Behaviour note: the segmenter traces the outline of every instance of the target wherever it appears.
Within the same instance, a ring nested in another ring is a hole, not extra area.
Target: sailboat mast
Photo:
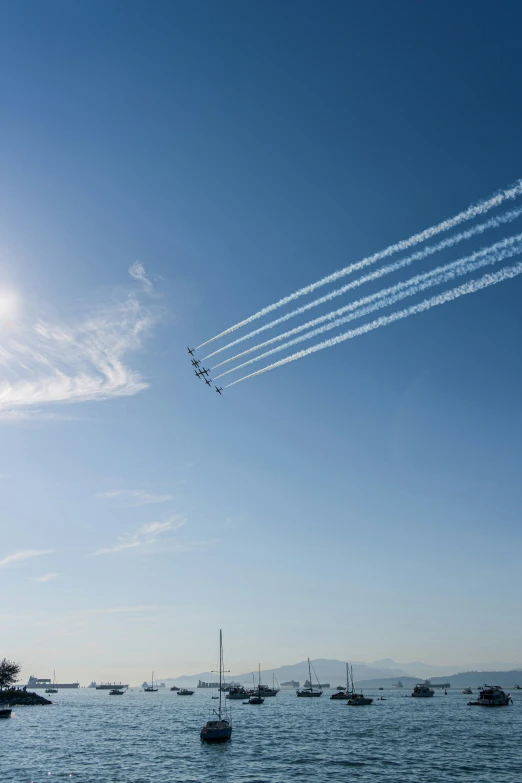
[[[220,628],[220,648],[219,671],[219,720],[221,720],[222,696],[222,671],[223,667],[222,654],[222,631]]]
[[[312,689],[313,685],[312,687],[311,674],[311,669],[310,660],[308,657],[309,675],[309,679],[310,689]]]

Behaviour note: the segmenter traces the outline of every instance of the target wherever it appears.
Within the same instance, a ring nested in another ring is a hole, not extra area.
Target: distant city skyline
[[[2,622],[4,655],[23,664],[23,677],[57,675],[58,679],[144,681],[152,671],[171,676],[215,669],[219,628],[223,629],[227,668],[241,672],[312,658],[423,661],[440,666],[469,661],[519,661],[522,633],[519,622],[522,473],[522,275],[293,362],[216,394],[195,378],[186,347],[199,345],[277,300],[453,216],[522,178],[521,108],[517,100],[522,7],[496,16],[485,2],[466,10],[449,4],[326,3],[159,2],[145,14],[141,3],[75,4],[27,2],[6,4],[2,21],[3,107],[8,120],[0,126],[0,476]],[[466,239],[466,249],[448,245],[437,253],[444,265],[522,232],[522,212]],[[384,316],[441,292],[416,289],[407,304],[389,303]],[[417,259],[414,275],[434,268],[428,256]],[[360,295],[373,295],[384,284],[368,280]],[[346,291],[339,308],[360,296]],[[403,280],[393,271],[386,286]]]

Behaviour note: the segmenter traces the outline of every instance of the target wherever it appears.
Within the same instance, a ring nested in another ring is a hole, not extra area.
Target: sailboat
[[[52,693],[54,694],[58,692],[58,691],[55,687],[55,671],[53,671],[53,684],[51,688],[49,688],[45,689],[45,692],[48,693]]]
[[[340,690],[332,695],[329,699],[336,700],[346,700],[350,699],[353,695],[353,689],[354,688],[350,689],[349,680],[349,670],[348,663],[346,663],[346,690]]]
[[[351,683],[351,692],[350,697],[348,700],[348,705],[353,706],[364,706],[373,704],[373,699],[363,695],[362,691],[358,694],[355,692],[353,676],[353,667],[350,667]]]
[[[275,686],[275,675],[273,672],[273,680],[272,689],[268,686],[261,684],[259,690],[259,694],[265,697],[275,697],[281,688]]]
[[[318,689],[314,689],[312,685],[311,670],[311,665],[310,660],[308,657],[309,679],[310,687],[307,687],[297,690],[296,693],[298,697],[321,697],[323,692],[320,686],[317,676],[314,669],[314,673],[318,684]]]
[[[151,681],[152,679],[151,686],[149,687],[144,688],[144,691],[147,692],[156,692],[159,690],[156,688],[154,688],[154,672],[152,672],[152,676]]]
[[[211,742],[224,742],[231,739],[232,729],[232,724],[226,717],[226,709],[222,711],[222,698],[223,664],[222,632],[220,628],[219,663],[219,703],[218,710],[212,710],[217,719],[210,719],[200,731],[200,737],[202,741]]]
[[[264,703],[264,698],[261,697],[261,685],[260,668],[260,664],[258,664],[258,669],[259,673],[258,678],[258,686],[257,690],[252,694],[247,703],[257,705]]]

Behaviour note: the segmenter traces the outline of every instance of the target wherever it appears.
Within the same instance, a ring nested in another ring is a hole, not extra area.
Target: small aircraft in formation
[[[203,367],[198,359],[194,357],[195,349],[191,349],[190,347],[187,347],[188,352],[192,358],[191,363],[194,368],[195,375],[199,378],[203,378],[208,386],[212,386],[212,380],[209,375],[209,370]],[[216,392],[222,395],[223,388],[221,387],[214,386]]]

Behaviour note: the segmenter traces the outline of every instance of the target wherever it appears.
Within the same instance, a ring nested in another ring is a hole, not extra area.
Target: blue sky
[[[214,662],[218,627],[223,627],[230,667],[244,672],[261,660],[264,669],[310,657],[431,661],[518,660],[522,634],[515,621],[522,582],[518,565],[522,417],[521,278],[506,282],[232,387],[220,399],[192,376],[185,346],[197,344],[296,289],[457,213],[522,176],[519,39],[522,12],[516,3],[462,5],[451,3],[155,2],[65,3],[5,3],[0,39],[3,116],[0,128],[0,412],[1,582],[11,601],[3,603],[3,654],[22,660],[25,674],[141,680],[153,669],[162,676],[205,670]],[[491,233],[488,243],[522,230],[517,223]],[[484,640],[485,616],[502,632]],[[441,263],[463,256],[460,249],[440,253]]]

